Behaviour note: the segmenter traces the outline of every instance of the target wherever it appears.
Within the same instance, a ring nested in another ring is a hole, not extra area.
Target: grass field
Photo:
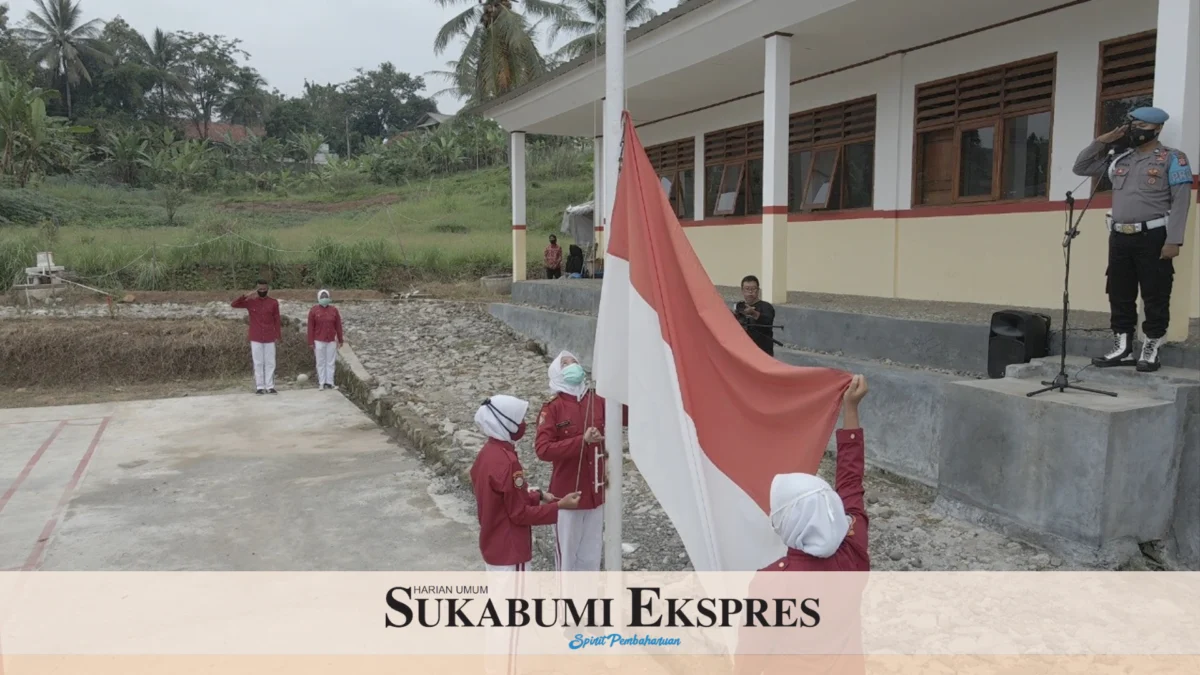
[[[507,169],[486,169],[390,188],[368,184],[348,193],[195,195],[179,210],[171,227],[160,194],[153,191],[52,182],[34,189],[0,191],[0,287],[6,287],[25,267],[33,265],[36,251],[53,250],[56,261],[79,276],[80,281],[107,290],[205,290],[245,288],[263,274],[282,287],[376,288],[383,290],[415,280],[448,281],[510,271],[511,211]],[[565,206],[588,200],[592,189],[590,171],[574,177],[534,176],[527,189],[530,261],[538,262],[547,234],[558,229]]]

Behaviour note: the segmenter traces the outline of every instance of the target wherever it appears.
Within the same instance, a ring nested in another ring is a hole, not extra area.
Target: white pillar
[[[512,272],[514,281],[526,280],[526,226],[526,149],[524,132],[512,132],[511,137],[510,168],[511,184],[512,218]]]
[[[1187,155],[1194,176],[1196,172],[1195,162],[1200,161],[1200,0],[1158,0],[1157,30],[1153,102],[1170,116],[1159,137],[1165,145],[1179,149]],[[1199,205],[1190,199],[1191,211],[1184,239],[1184,249],[1175,260],[1175,274],[1170,310],[1171,319],[1167,335],[1169,341],[1185,340],[1188,335],[1188,316],[1198,314],[1195,294],[1200,293],[1197,281],[1200,276],[1200,224]]]
[[[605,249],[604,220],[604,204],[606,204],[603,187],[604,169],[604,149],[603,137],[598,136],[593,139],[593,161],[594,165],[593,178],[594,186],[593,215],[594,233],[597,255],[602,256]]]
[[[699,221],[703,220],[705,215],[705,182],[706,178],[705,161],[705,135],[701,133],[695,135],[694,164],[694,175],[693,179],[694,185],[694,220]]]
[[[606,94],[604,110],[604,146],[605,230],[609,231],[618,182],[619,163],[623,137],[621,117],[625,102],[625,0],[606,0],[605,60],[606,66]],[[604,552],[604,567],[607,571],[618,572],[622,570],[622,523],[623,448],[622,403],[606,398],[605,414],[606,420],[605,447],[608,455],[606,484]]]
[[[786,303],[788,287],[787,261],[788,245],[788,162],[790,95],[790,34],[775,33],[765,38],[763,200],[761,294],[763,299],[772,303]]]

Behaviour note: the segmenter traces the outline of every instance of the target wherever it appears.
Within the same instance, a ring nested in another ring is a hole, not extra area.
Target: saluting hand
[[[1125,136],[1126,130],[1124,126],[1121,126],[1097,138],[1098,141],[1108,144],[1112,143]]]

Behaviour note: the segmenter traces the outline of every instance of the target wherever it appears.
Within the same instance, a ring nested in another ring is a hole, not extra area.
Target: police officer
[[[1173,260],[1180,252],[1189,211],[1192,173],[1184,152],[1164,146],[1157,138],[1169,114],[1155,107],[1142,107],[1131,112],[1125,125],[1099,137],[1079,154],[1073,170],[1079,176],[1108,176],[1112,184],[1112,209],[1108,219],[1110,233],[1106,291],[1110,299],[1111,327],[1115,335],[1113,348],[1105,356],[1093,359],[1095,366],[1110,367],[1128,363],[1133,355],[1139,286],[1145,310],[1143,329],[1146,339],[1137,358],[1137,371],[1152,372],[1160,367],[1158,352],[1168,328],[1170,297],[1174,273]]]

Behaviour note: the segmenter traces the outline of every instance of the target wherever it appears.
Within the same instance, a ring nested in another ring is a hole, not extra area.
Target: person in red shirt
[[[544,263],[546,270],[547,279],[556,279],[561,277],[562,273],[562,249],[558,246],[556,236],[552,234],[549,238],[549,243],[544,252]]]
[[[863,486],[865,442],[857,408],[869,390],[864,377],[854,376],[843,398],[843,426],[837,431],[836,490],[819,477],[806,474],[781,474],[774,478],[770,493],[771,523],[787,547],[788,554],[756,573],[747,597],[766,599],[776,597],[811,597],[811,584],[802,577],[781,576],[773,572],[870,572],[871,564],[868,548],[868,525]],[[860,605],[867,574],[823,577],[820,630],[783,628],[741,628],[734,675],[758,675],[802,672],[844,675],[860,675],[865,672]]]
[[[256,394],[277,394],[274,384],[276,342],[281,338],[281,319],[279,305],[275,299],[268,297],[269,285],[265,280],[258,280],[256,292],[246,294],[232,301],[231,307],[249,310],[249,336],[255,375]]]
[[[535,441],[535,450],[538,458],[553,464],[550,490],[555,493],[580,492],[581,498],[578,510],[559,512],[555,527],[556,545],[556,568],[560,571],[599,571],[602,558],[605,490],[603,482],[605,469],[604,456],[605,400],[587,387],[585,371],[574,355],[564,351],[550,364],[548,372],[550,388],[555,395],[542,409],[539,415]]]
[[[480,450],[470,472],[475,497],[480,528],[480,549],[488,572],[524,571],[532,558],[532,526],[554,524],[560,509],[576,509],[581,498],[577,491],[560,498],[527,485],[524,471],[515,449],[515,443],[523,437],[526,429],[524,418],[528,410],[528,402],[511,396],[497,395],[487,400],[475,413],[475,422],[489,439]]]
[[[323,289],[318,292],[318,304],[311,308],[307,320],[307,336],[310,347],[314,350],[318,380],[318,387],[323,390],[334,389],[334,378],[337,349],[343,345],[343,331],[341,318],[337,307],[332,305],[330,291]]]

